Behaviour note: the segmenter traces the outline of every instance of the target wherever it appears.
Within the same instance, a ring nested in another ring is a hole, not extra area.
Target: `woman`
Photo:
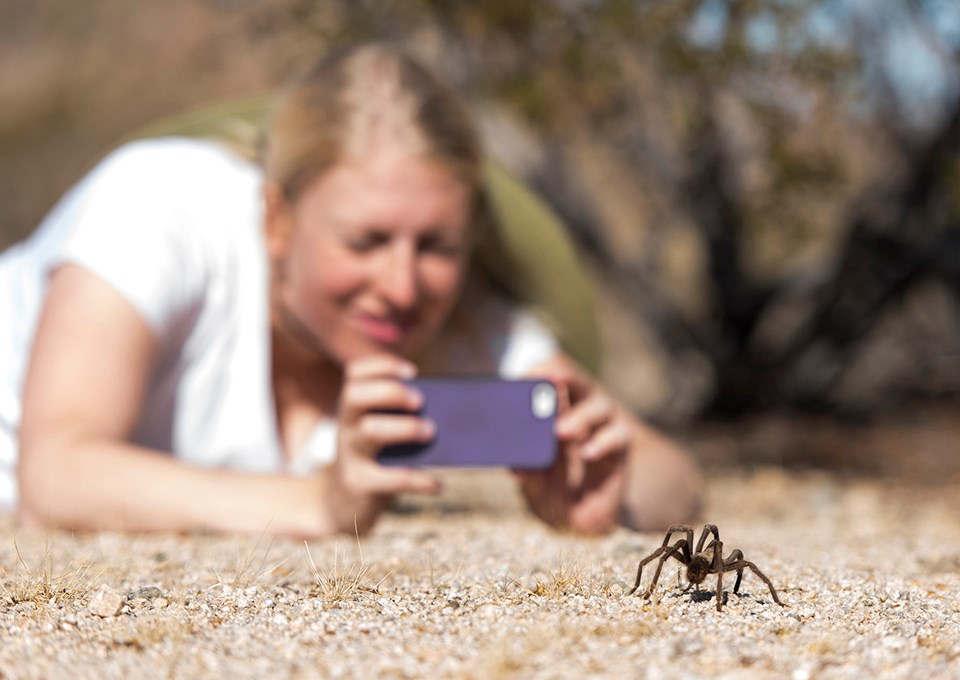
[[[607,531],[619,518],[636,527],[658,527],[687,517],[696,507],[698,473],[680,449],[629,415],[577,367],[533,318],[485,295],[478,303],[467,263],[481,231],[480,150],[467,116],[458,101],[413,61],[387,48],[361,47],[324,60],[283,99],[271,121],[262,170],[209,143],[174,138],[135,143],[113,153],[65,197],[29,242],[3,255],[0,271],[19,306],[6,317],[22,320],[10,339],[12,356],[30,357],[6,367],[11,396],[1,402],[0,459],[11,470],[16,450],[20,520],[25,524],[91,529],[244,531],[309,536],[368,529],[396,492],[436,493],[439,483],[428,471],[381,468],[374,456],[386,444],[431,438],[432,424],[414,415],[422,397],[400,381],[427,365],[435,370],[551,377],[569,396],[570,405],[556,422],[562,456],[550,471],[518,473],[532,511],[552,525],[587,532]]]

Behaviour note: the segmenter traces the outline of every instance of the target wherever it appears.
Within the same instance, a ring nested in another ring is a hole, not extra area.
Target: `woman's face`
[[[471,189],[448,168],[430,160],[383,149],[364,159],[340,163],[316,179],[291,206],[268,189],[267,221],[268,246],[275,270],[273,294],[275,324],[306,346],[341,364],[370,353],[385,352],[413,358],[441,328],[458,297],[471,250]]]

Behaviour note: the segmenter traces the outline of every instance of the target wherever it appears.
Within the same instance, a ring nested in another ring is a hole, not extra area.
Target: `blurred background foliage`
[[[129,131],[188,108],[277,90],[326,50],[361,39],[401,44],[439,72],[470,100],[490,152],[536,188],[567,222],[600,291],[608,383],[630,406],[667,425],[782,416],[794,423],[824,413],[864,422],[899,417],[932,404],[954,422],[960,381],[960,6],[953,0],[473,0],[169,0],[161,4],[142,0],[0,0],[0,247],[26,236],[62,192]],[[935,450],[954,450],[960,426]]]

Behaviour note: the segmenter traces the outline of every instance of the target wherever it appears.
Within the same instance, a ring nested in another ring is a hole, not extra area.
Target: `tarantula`
[[[744,569],[749,568],[767,585],[774,601],[781,606],[786,606],[779,598],[770,579],[764,575],[754,563],[743,559],[742,550],[734,549],[725,559],[722,554],[723,545],[719,537],[718,527],[708,523],[703,529],[696,546],[696,550],[692,552],[694,528],[684,525],[676,525],[669,528],[661,546],[650,555],[642,560],[638,566],[635,585],[626,595],[632,595],[640,586],[643,568],[646,564],[659,557],[659,561],[651,583],[642,595],[643,599],[649,599],[658,581],[663,565],[670,557],[674,557],[686,566],[686,578],[695,591],[699,593],[699,585],[711,574],[717,574],[716,605],[718,611],[722,610],[723,591],[722,586],[723,573],[737,571],[737,576],[733,592],[738,593]],[[684,532],[687,536],[678,540],[672,545],[668,545],[672,534]],[[707,539],[712,534],[714,539],[704,547]]]

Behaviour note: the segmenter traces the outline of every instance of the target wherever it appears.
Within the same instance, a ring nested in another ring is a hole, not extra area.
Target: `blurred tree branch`
[[[759,0],[640,2],[611,0],[517,3],[506,0],[424,0],[420,5],[439,34],[447,72],[469,91],[518,113],[542,150],[539,165],[525,168],[528,178],[559,209],[585,251],[605,274],[605,283],[628,297],[636,313],[660,337],[663,356],[679,376],[694,355],[709,367],[709,389],[683,400],[697,412],[722,416],[778,407],[838,408],[837,392],[863,342],[916,283],[935,278],[957,295],[957,261],[950,253],[957,240],[958,97],[922,132],[910,127],[902,95],[879,65],[881,51],[896,31],[916,30],[940,58],[957,62],[956,50],[947,49],[920,3],[891,3],[872,12],[836,3]],[[700,244],[702,272],[675,275],[702,281],[696,303],[685,302],[662,276],[665,254],[692,227]],[[393,38],[411,33],[423,16],[388,3],[388,11],[352,10],[367,22],[365,29]],[[597,172],[617,172],[620,184],[634,187],[644,212],[625,218],[637,200],[603,195],[605,181],[589,178]],[[833,7],[844,39],[822,37],[812,17]],[[624,202],[619,225],[611,222],[608,200]],[[647,245],[639,250],[621,247],[631,231]],[[588,139],[587,163],[577,149],[577,139]],[[591,167],[598,154],[605,171]]]

